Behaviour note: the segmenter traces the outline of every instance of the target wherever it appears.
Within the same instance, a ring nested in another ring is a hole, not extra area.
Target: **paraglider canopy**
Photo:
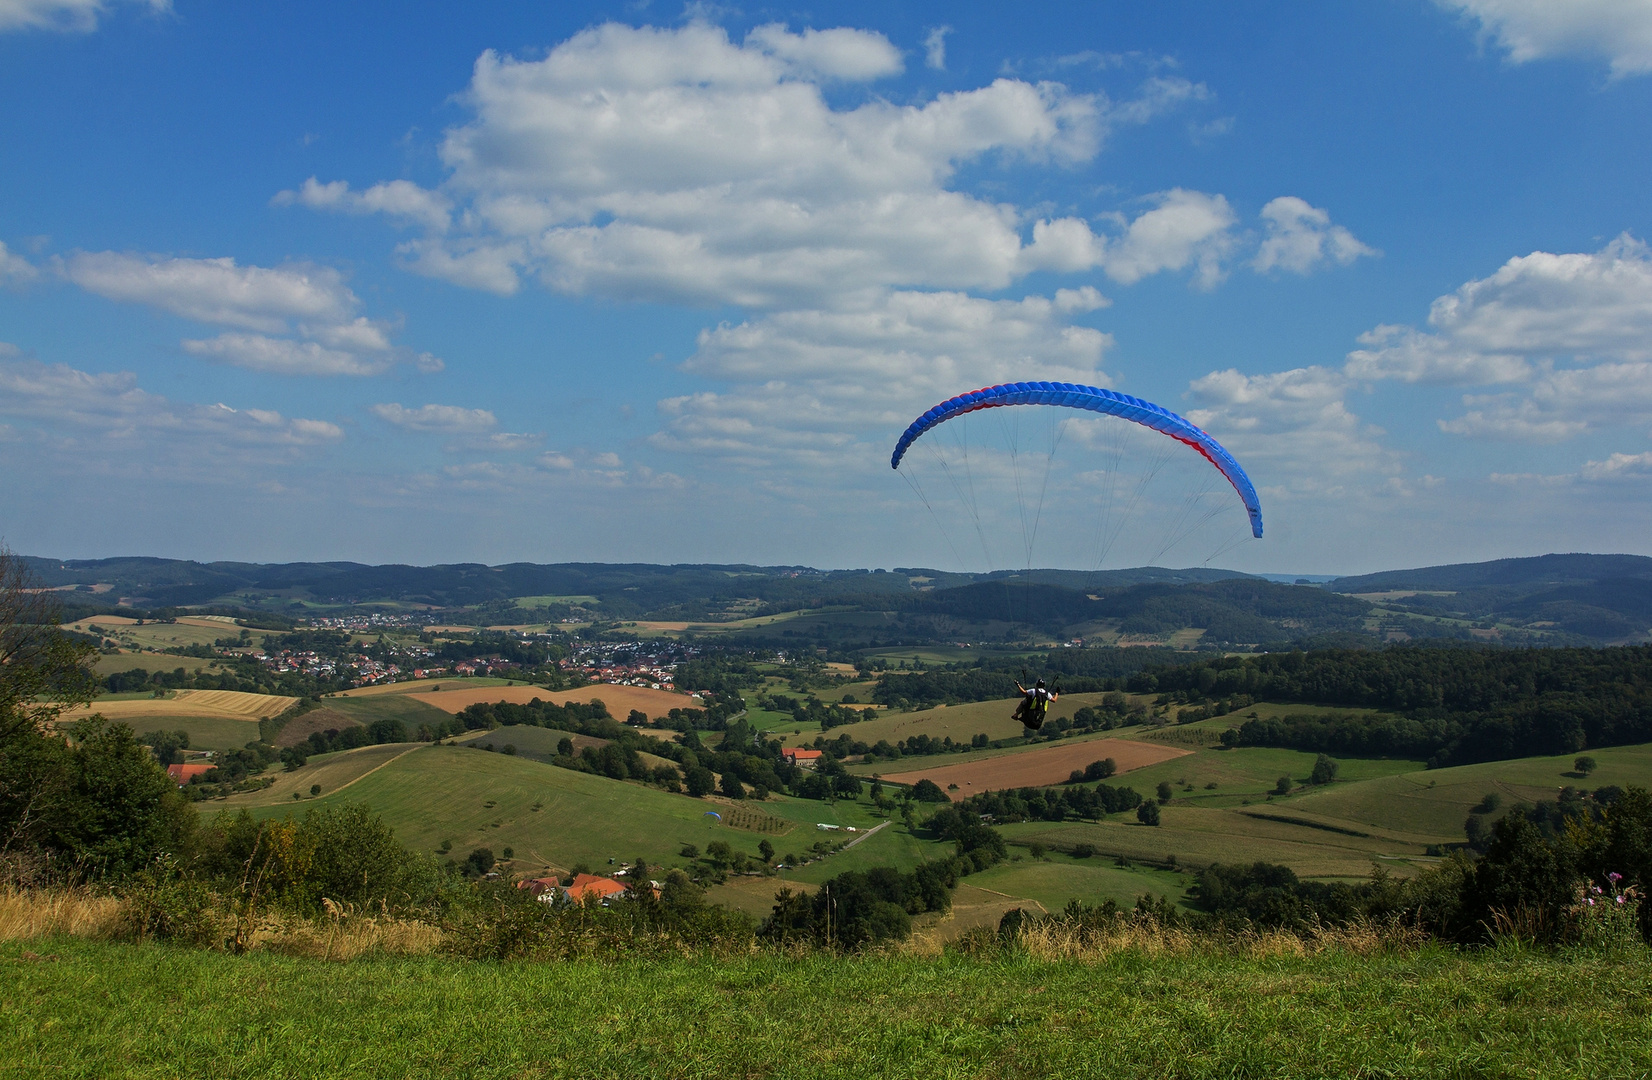
[[[721,817],[719,813],[711,811],[707,811],[703,816],[710,816],[715,818],[721,821]]]
[[[979,389],[943,401],[919,416],[902,434],[891,457],[891,469],[898,469],[906,452],[922,434],[950,419],[980,410],[1015,405],[1037,405],[1067,407],[1114,416],[1153,429],[1193,448],[1220,471],[1237,493],[1248,514],[1253,537],[1260,538],[1264,532],[1259,499],[1251,480],[1232,455],[1205,431],[1175,413],[1151,402],[1103,388],[1060,382],[1037,381],[1000,384]]]

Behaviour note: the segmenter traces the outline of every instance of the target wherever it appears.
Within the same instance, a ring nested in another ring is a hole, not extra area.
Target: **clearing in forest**
[[[907,786],[927,778],[949,792],[955,802],[982,792],[1032,786],[1048,786],[1065,782],[1074,770],[1082,770],[1092,762],[1112,757],[1119,774],[1192,753],[1188,750],[1134,740],[1102,739],[1060,743],[1037,749],[888,775],[882,779]]]

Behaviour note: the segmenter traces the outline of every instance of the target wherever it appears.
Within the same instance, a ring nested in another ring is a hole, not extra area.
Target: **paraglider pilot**
[[[1031,690],[1016,682],[1017,689],[1022,693],[1023,697],[1012,718],[1020,720],[1028,731],[1035,732],[1039,730],[1044,722],[1049,704],[1057,700],[1060,695],[1047,689],[1043,679],[1038,679]]]

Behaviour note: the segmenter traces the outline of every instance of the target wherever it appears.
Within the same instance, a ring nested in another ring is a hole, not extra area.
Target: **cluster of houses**
[[[597,643],[578,648],[573,656],[561,664],[564,670],[581,673],[590,682],[644,687],[670,691],[676,689],[676,670],[678,656],[693,656],[696,650],[674,646],[646,648],[643,643],[628,642],[624,643]]]

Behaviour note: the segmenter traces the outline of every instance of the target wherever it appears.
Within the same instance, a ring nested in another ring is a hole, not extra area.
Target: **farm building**
[[[784,751],[784,758],[788,763],[800,768],[815,769],[819,761],[824,755],[824,751],[799,748],[789,748]]]
[[[184,764],[172,764],[167,766],[168,775],[172,777],[180,787],[186,786],[197,777],[202,776],[217,767],[210,763],[197,762]]]

